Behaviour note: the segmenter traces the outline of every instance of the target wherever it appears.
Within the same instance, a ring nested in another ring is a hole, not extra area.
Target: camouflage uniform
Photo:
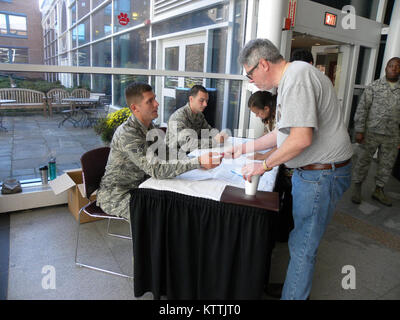
[[[153,141],[146,141],[146,134],[152,129],[156,129],[152,123],[148,129],[137,119],[132,115],[122,125],[117,128],[110,145],[111,149],[107,164],[105,173],[101,181],[99,190],[97,192],[97,204],[107,213],[125,218],[130,220],[129,204],[130,202],[130,190],[136,188],[144,181],[150,177],[161,179],[174,177],[180,174],[193,169],[200,168],[199,162],[197,158],[191,159],[186,159],[177,163],[167,163],[157,156],[150,157],[146,157],[146,152]],[[165,147],[164,140],[160,139],[162,144]]]
[[[355,132],[364,133],[364,144],[360,144],[356,162],[353,172],[353,181],[361,184],[367,175],[370,163],[377,148],[378,148],[378,164],[377,173],[375,178],[377,186],[383,188],[390,176],[398,150],[397,147],[400,140],[400,132],[399,128],[400,122],[400,80],[392,88],[385,77],[375,81],[366,88],[362,96],[355,115]]]
[[[202,112],[195,114],[190,108],[189,104],[187,104],[175,111],[170,117],[168,122],[168,126],[166,134],[166,142],[169,148],[174,149],[177,147],[180,148],[184,146],[186,151],[191,151],[200,148],[210,148],[216,146],[216,142],[213,138],[218,134],[218,130],[211,127],[206,120]],[[198,141],[194,141],[193,139],[189,139],[188,135],[181,136],[183,129],[191,129],[196,132]],[[202,136],[201,133],[202,130],[210,130],[208,137],[202,140],[200,140]]]

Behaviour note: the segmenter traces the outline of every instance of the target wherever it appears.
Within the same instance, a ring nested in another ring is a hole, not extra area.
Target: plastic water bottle
[[[55,179],[57,175],[56,174],[56,158],[53,156],[52,156],[49,161],[49,178],[50,180],[54,180]]]

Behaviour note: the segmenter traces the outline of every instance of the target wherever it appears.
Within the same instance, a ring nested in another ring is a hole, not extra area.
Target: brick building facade
[[[18,63],[43,64],[43,36],[41,20],[41,14],[37,0],[0,0],[0,63]],[[42,77],[42,74],[29,73],[25,74],[18,74],[18,76],[35,77]]]

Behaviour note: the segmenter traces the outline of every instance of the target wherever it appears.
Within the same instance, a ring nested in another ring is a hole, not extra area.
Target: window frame
[[[19,38],[26,39],[28,38],[28,26],[27,15],[25,14],[12,12],[4,11],[0,11],[0,14],[4,14],[6,18],[6,27],[7,33],[5,34],[0,34],[0,36],[5,37]],[[10,21],[9,17],[10,15],[12,16],[25,17],[26,27],[26,35],[17,35],[10,33]]]

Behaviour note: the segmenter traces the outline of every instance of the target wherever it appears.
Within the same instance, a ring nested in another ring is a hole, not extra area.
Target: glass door
[[[203,35],[199,35],[182,38],[163,41],[163,51],[162,63],[164,70],[195,72],[205,72],[205,50],[206,38],[204,33]],[[166,123],[173,112],[179,107],[186,103],[186,101],[182,101],[181,96],[177,96],[177,92],[181,93],[186,91],[196,84],[205,85],[205,79],[192,77],[164,76],[162,82],[162,96],[159,102],[161,106],[161,122]]]

